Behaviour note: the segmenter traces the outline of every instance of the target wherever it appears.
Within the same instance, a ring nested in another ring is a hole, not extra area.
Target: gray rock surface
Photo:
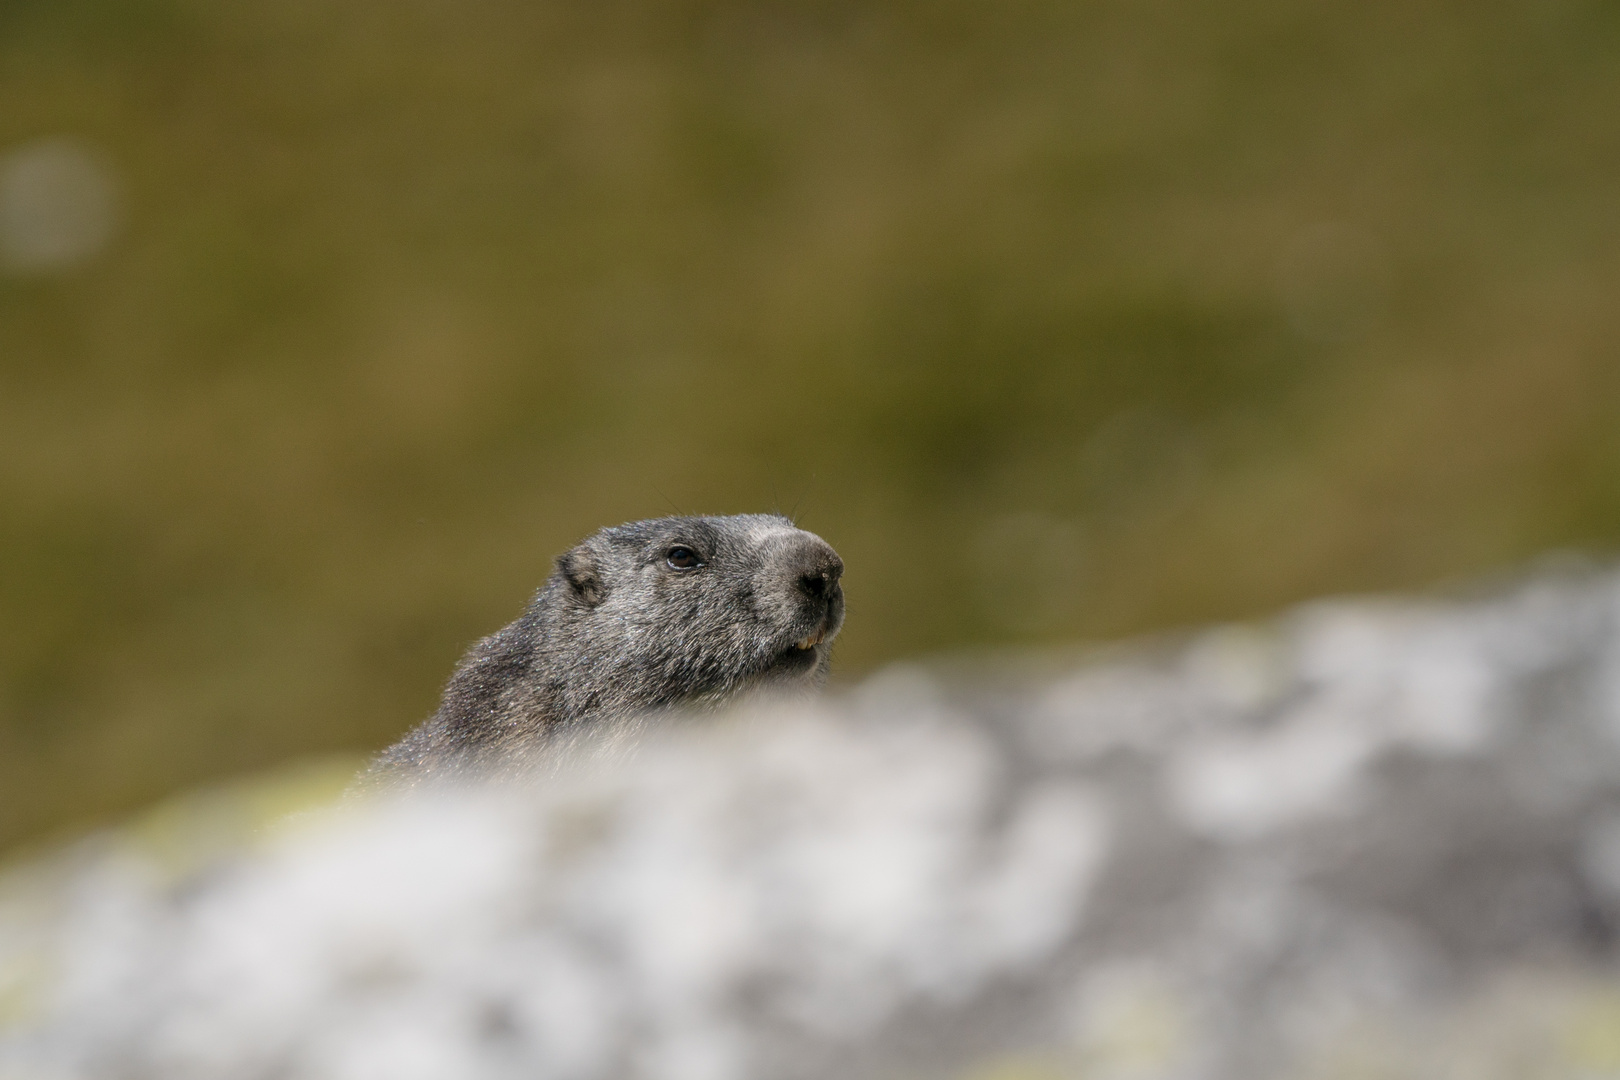
[[[1620,1078],[1620,576],[1565,570],[1472,601],[1340,601],[1304,607],[1270,624],[1225,627],[1073,660],[1018,658],[889,670],[841,698],[607,737],[582,746],[529,788],[411,794],[314,811],[219,839],[207,826],[242,813],[240,797],[206,800],[181,829],[122,829],[14,867],[0,878],[0,1078],[193,1080],[968,1078],[974,1079]]]

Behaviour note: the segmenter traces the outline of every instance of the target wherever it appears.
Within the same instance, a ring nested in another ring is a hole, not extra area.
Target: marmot
[[[723,517],[671,517],[635,522],[601,530],[556,559],[554,570],[518,620],[476,643],[458,664],[434,716],[378,757],[367,776],[374,781],[410,783],[425,777],[521,764],[561,732],[579,725],[677,707],[710,706],[752,689],[820,687],[829,669],[829,647],[843,623],[842,560],[826,542],[779,515],[746,515]]]

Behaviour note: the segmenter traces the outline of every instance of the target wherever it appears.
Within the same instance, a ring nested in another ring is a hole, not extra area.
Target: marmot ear
[[[556,565],[578,598],[588,606],[598,606],[605,598],[605,593],[592,552],[582,544],[557,558]]]

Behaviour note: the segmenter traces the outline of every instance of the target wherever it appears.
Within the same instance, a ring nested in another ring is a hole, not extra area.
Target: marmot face
[[[751,515],[725,518],[685,517],[649,520],[603,530],[558,559],[558,572],[568,590],[563,641],[585,643],[596,662],[625,680],[607,696],[618,699],[628,690],[640,701],[624,701],[625,706],[660,706],[723,697],[756,685],[819,684],[827,675],[829,647],[843,622],[842,561],[830,545],[779,516]]]

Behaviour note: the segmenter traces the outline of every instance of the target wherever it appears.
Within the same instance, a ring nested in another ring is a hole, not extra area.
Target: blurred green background
[[[559,550],[599,526],[661,513],[787,510],[846,556],[850,618],[836,661],[846,680],[895,658],[960,645],[1101,639],[1194,621],[1241,617],[1324,592],[1425,586],[1494,571],[1553,547],[1604,550],[1620,538],[1620,5],[1609,0],[1288,3],[1277,0],[868,0],[256,0],[0,0],[0,845],[87,823],[182,787],[308,754],[376,749],[425,716],[464,645],[515,616]]]

